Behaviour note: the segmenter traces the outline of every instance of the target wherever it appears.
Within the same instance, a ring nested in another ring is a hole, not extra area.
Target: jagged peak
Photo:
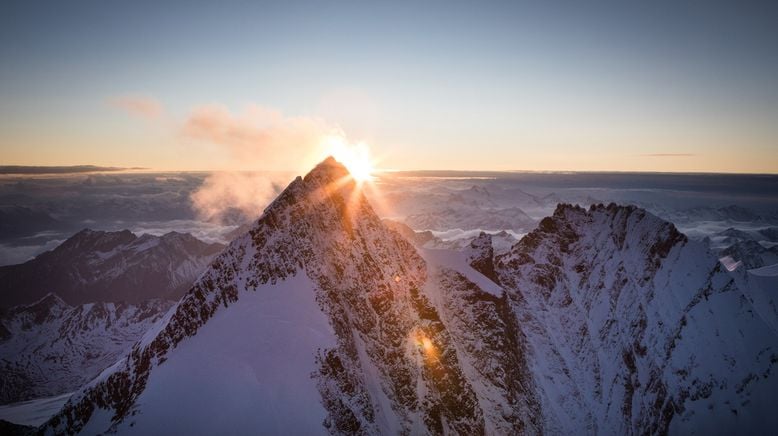
[[[556,208],[552,216],[544,218],[541,222],[540,228],[543,228],[543,221],[550,220],[572,222],[578,220],[575,218],[586,217],[591,218],[599,214],[603,214],[612,219],[619,215],[626,217],[637,214],[638,219],[649,219],[657,222],[657,224],[673,226],[673,224],[654,215],[642,208],[631,204],[624,205],[611,202],[606,205],[602,203],[591,204],[588,209],[577,204],[559,203]]]
[[[472,240],[469,246],[465,249],[466,261],[472,267],[494,282],[499,283],[498,278],[494,268],[494,249],[492,243],[492,235],[482,231],[477,237]]]
[[[129,230],[126,229],[112,232],[110,231],[94,230],[86,228],[73,235],[52,251],[57,252],[66,252],[72,249],[77,249],[81,247],[88,247],[100,250],[107,249],[116,245],[129,243],[137,239],[137,236]]]
[[[312,193],[331,194],[337,191],[344,196],[350,196],[356,186],[348,171],[344,165],[329,156],[317,165],[303,177],[297,176],[264,210],[264,215],[278,209],[310,197]]]
[[[315,180],[327,183],[334,183],[350,176],[350,174],[346,167],[331,156],[329,156],[314,167],[303,179],[304,181]]]
[[[492,242],[492,235],[485,232],[481,231],[478,236],[471,241],[470,246],[476,248],[491,246]]]
[[[537,228],[516,243],[511,249],[511,253],[520,256],[526,264],[529,260],[525,253],[533,252],[543,244],[566,253],[573,243],[585,237],[596,241],[595,234],[608,233],[618,249],[624,249],[626,239],[631,238],[649,247],[648,251],[652,257],[659,258],[665,257],[674,246],[688,242],[688,238],[684,235],[672,224],[634,205],[620,205],[615,203],[591,205],[588,210],[578,205],[567,204],[563,203],[558,205],[553,215],[542,219]]]
[[[10,309],[9,314],[12,316],[20,314],[24,314],[32,316],[34,318],[34,322],[38,324],[44,322],[51,317],[52,313],[55,309],[66,310],[72,307],[55,293],[49,292],[48,294],[36,301],[30,304],[23,305]]]
[[[88,228],[84,228],[77,232],[65,240],[62,245],[70,244],[74,245],[86,241],[93,241],[98,239],[104,236],[107,232]]]
[[[101,231],[94,230],[89,228],[83,228],[72,236],[71,238],[80,237],[85,237],[90,236],[94,234],[100,233]]]
[[[606,213],[614,215],[615,214],[621,212],[631,213],[637,210],[644,212],[646,211],[632,204],[623,205],[612,202],[606,205],[602,203],[591,204],[588,209],[585,208],[578,204],[562,203],[558,203],[552,216],[557,217],[563,217],[570,213],[575,214],[590,214],[596,212]]]
[[[471,241],[468,247],[466,247],[465,252],[469,262],[474,259],[489,258],[493,257],[494,251],[492,243],[492,235],[482,231],[478,236]]]
[[[191,242],[204,242],[199,240],[195,236],[190,233],[186,232],[170,231],[158,237],[163,241],[172,242],[174,241]]]
[[[69,306],[63,299],[53,292],[50,292],[38,300],[32,303],[24,306],[28,308],[41,305],[53,306],[55,305],[62,306]]]
[[[564,216],[568,211],[575,212],[585,212],[585,210],[580,206],[576,204],[564,203],[558,203],[552,215],[553,216]]]
[[[68,239],[74,239],[95,238],[102,237],[108,235],[112,236],[115,235],[120,235],[125,236],[130,235],[135,236],[129,229],[125,229],[116,231],[112,231],[96,230],[88,228],[83,228]]]

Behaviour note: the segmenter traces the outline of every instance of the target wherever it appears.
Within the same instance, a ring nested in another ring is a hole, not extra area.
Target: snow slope
[[[31,426],[38,426],[44,423],[59,411],[64,404],[73,393],[69,392],[64,394],[48,397],[41,398],[0,406],[0,420],[4,420],[15,424]]]
[[[149,378],[147,387],[137,399],[135,407],[143,413],[136,420],[132,416],[116,428],[122,434],[165,434],[171,422],[177,423],[175,432],[187,434],[326,434],[321,424],[327,414],[320,401],[315,381],[310,375],[317,370],[313,357],[318,349],[335,346],[334,334],[326,317],[319,309],[314,298],[314,284],[303,274],[263,288],[261,292],[252,292],[244,295],[227,311],[219,311],[189,340],[183,342]],[[165,407],[172,395],[177,407]],[[193,415],[194,409],[202,412]]]

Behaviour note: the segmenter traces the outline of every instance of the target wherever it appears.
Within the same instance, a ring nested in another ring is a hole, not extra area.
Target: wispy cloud
[[[235,221],[240,222],[257,218],[265,207],[280,193],[284,186],[292,180],[293,175],[282,173],[225,172],[216,172],[209,175],[200,187],[191,194],[190,199],[200,219],[214,223],[228,224]]]
[[[209,144],[215,146],[222,160],[229,162],[229,166],[243,171],[224,171],[211,174],[198,189],[193,192],[190,198],[194,208],[202,219],[215,222],[233,222],[237,213],[246,218],[256,218],[265,207],[292,178],[292,174],[299,174],[307,170],[324,157],[327,138],[346,138],[341,129],[318,117],[288,116],[277,110],[254,104],[248,105],[240,111],[234,112],[221,104],[205,104],[196,106],[182,119],[168,118],[165,124],[170,127],[176,136]],[[153,121],[166,115],[163,105],[151,96],[126,96],[109,100],[111,104],[129,113]]]
[[[236,168],[263,170],[272,169],[290,171],[270,173],[224,172],[211,174],[191,197],[193,205],[203,219],[223,221],[238,211],[247,218],[256,218],[265,207],[291,179],[291,174],[298,174],[305,171],[323,157],[325,138],[345,136],[341,130],[319,118],[286,116],[279,111],[257,105],[248,105],[242,112],[234,113],[222,105],[201,105],[193,109],[181,125],[180,132],[185,137],[207,142],[221,148],[234,162]]]
[[[126,95],[109,99],[108,101],[111,106],[121,109],[133,116],[137,116],[149,120],[160,118],[164,113],[164,108],[161,102],[151,96],[135,95]]]
[[[271,168],[296,169],[300,166],[300,160],[315,152],[324,138],[330,135],[342,135],[340,129],[327,124],[324,120],[312,117],[289,117],[276,110],[256,105],[249,105],[240,113],[234,114],[222,105],[203,105],[193,109],[183,124],[182,133],[186,136],[221,146],[244,166],[256,163],[265,169]]]
[[[642,154],[639,156],[646,157],[691,157],[696,156],[696,154],[688,153],[655,153],[651,154]]]

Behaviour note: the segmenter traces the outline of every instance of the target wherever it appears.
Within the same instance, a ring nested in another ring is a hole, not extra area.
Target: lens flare
[[[373,178],[374,166],[367,145],[363,143],[349,144],[341,137],[332,136],[326,139],[324,145],[326,154],[332,156],[346,167],[355,181],[359,183],[370,182]]]
[[[430,353],[434,352],[434,346],[432,342],[429,338],[425,337],[421,339],[421,343],[422,347],[425,351],[425,352]]]

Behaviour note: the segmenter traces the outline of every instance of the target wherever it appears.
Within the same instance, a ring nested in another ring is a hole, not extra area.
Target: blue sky
[[[180,134],[194,110],[204,105],[217,105],[237,119],[249,107],[260,106],[290,119],[315,119],[342,132],[351,141],[364,141],[385,168],[474,169],[778,172],[778,8],[775,2],[585,2],[296,2],[25,2],[7,2],[0,17],[0,151],[4,164],[97,164],[179,169],[252,168],[263,164],[235,158],[234,148],[214,137],[196,138]],[[116,99],[149,100],[162,108],[154,117],[129,113]],[[265,122],[243,116],[241,123]],[[299,151],[290,144],[289,155]]]

